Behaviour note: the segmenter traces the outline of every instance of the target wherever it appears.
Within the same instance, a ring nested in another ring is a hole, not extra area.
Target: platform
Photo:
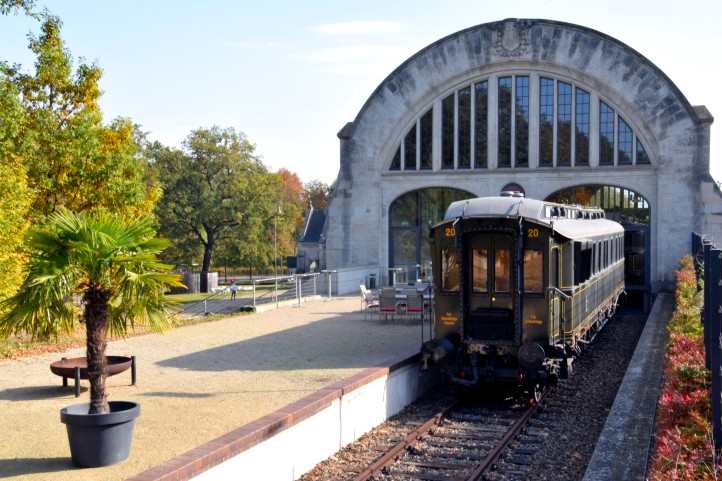
[[[125,379],[108,378],[109,399],[140,401],[143,410],[135,431],[130,459],[121,464],[105,468],[77,470],[71,467],[65,430],[59,419],[60,408],[77,402],[70,387],[63,389],[48,368],[49,363],[60,358],[83,355],[84,349],[78,349],[0,363],[0,425],[4,427],[0,449],[0,478],[16,480],[84,481],[89,480],[120,481],[152,467],[297,400],[329,384],[348,377],[395,356],[418,349],[421,333],[418,325],[367,320],[358,312],[359,300],[355,297],[309,302],[302,307],[284,307],[276,310],[183,327],[161,334],[150,334],[110,343],[107,354],[134,354],[138,361],[138,385],[130,387]],[[87,402],[87,383],[83,383],[80,401]]]
[[[596,446],[584,477],[584,481],[644,481],[646,473],[651,442],[654,431],[657,402],[660,394],[666,342],[668,337],[666,328],[674,310],[674,299],[672,294],[662,293],[657,295],[647,321]]]

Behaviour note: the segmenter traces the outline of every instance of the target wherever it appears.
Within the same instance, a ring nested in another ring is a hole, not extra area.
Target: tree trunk
[[[207,232],[207,241],[204,245],[204,250],[202,267],[200,277],[200,292],[208,292],[208,281],[207,276],[210,270],[213,250],[215,241],[213,232]]]
[[[84,318],[86,325],[86,352],[88,375],[90,386],[90,405],[89,414],[109,413],[109,408],[105,386],[105,382],[107,371],[105,352],[106,351],[110,293],[101,287],[91,283],[84,295],[85,306],[84,311]]]

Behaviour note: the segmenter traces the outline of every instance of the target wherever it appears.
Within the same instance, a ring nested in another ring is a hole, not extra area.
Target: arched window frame
[[[492,169],[514,169],[518,170],[559,168],[607,168],[619,166],[619,129],[620,119],[631,128],[632,162],[624,166],[652,166],[648,144],[631,122],[610,99],[581,82],[546,72],[531,70],[514,70],[476,78],[444,91],[437,99],[426,105],[401,133],[386,162],[385,171],[443,171],[447,172]],[[528,79],[529,110],[528,117],[538,117],[533,121],[529,121],[528,145],[529,157],[534,156],[535,165],[516,166],[516,132],[517,78]],[[542,166],[540,156],[540,99],[531,96],[539,96],[541,79],[553,80],[553,165]],[[499,80],[503,78],[511,78],[511,167],[499,167]],[[571,106],[570,165],[561,166],[558,162],[558,93],[560,84],[571,85]],[[613,146],[613,162],[609,165],[599,165],[600,136],[599,114],[602,102],[610,107],[614,116]],[[588,118],[588,162],[577,166],[577,92],[587,94],[589,101]],[[459,166],[459,131],[465,129],[459,129],[459,92],[463,90],[470,91],[470,112],[466,112],[470,125],[470,135],[466,135],[469,145],[463,151],[469,158],[469,164]],[[480,128],[477,123],[477,85],[486,98],[487,123]],[[405,148],[407,136],[415,127],[416,131],[415,153],[416,158],[407,163]],[[446,147],[447,164],[443,165],[444,155],[444,113],[442,109],[446,100],[446,110],[451,119],[447,140],[452,139],[454,144]],[[421,146],[425,139],[429,143],[432,156],[430,169],[428,163],[424,169],[420,160]],[[425,116],[432,119],[430,140],[422,136],[421,120]],[[486,142],[476,142],[476,136],[481,130],[487,138]],[[487,150],[485,157],[477,154],[476,149],[481,147]],[[493,135],[496,140],[495,146],[488,141]],[[497,161],[490,166],[492,158]],[[448,155],[453,155],[453,164]],[[490,152],[493,146],[497,152]]]

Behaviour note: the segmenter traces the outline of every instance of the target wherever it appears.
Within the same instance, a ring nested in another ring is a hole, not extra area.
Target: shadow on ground
[[[59,386],[34,386],[30,387],[20,387],[7,389],[0,391],[0,400],[9,401],[19,401],[42,400],[66,397],[74,393],[74,386],[69,386],[65,387]],[[89,388],[81,386],[81,393],[87,391]],[[0,470],[0,474],[4,471]]]
[[[0,459],[0,479],[23,475],[43,473],[50,473],[62,471],[66,471],[74,468],[69,457],[57,457],[55,458],[28,458]]]
[[[397,355],[408,353],[410,349],[418,345],[420,337],[420,321],[399,320],[389,321],[370,318],[366,320],[360,312],[348,313],[280,331],[159,361],[159,366],[205,372],[238,371],[262,371],[360,368],[373,366]],[[380,329],[387,332],[383,335],[379,334]]]

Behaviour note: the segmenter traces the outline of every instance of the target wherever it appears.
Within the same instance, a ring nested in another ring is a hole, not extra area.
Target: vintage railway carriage
[[[578,352],[581,344],[589,342],[613,313],[624,287],[624,232],[621,224],[605,219],[603,210],[555,204],[504,193],[501,197],[476,198],[451,203],[442,222],[432,228],[435,317],[432,340],[423,344],[422,353],[424,361],[439,364],[453,381],[467,385],[496,380],[513,380],[536,386],[566,375],[570,361]]]

